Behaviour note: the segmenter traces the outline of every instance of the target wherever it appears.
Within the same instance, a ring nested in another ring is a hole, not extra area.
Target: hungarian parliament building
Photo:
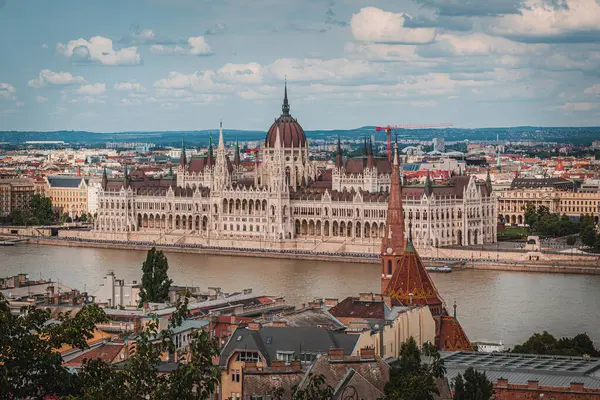
[[[93,232],[99,237],[126,240],[153,238],[158,242],[251,246],[243,243],[269,242],[294,248],[294,244],[312,242],[316,249],[320,243],[333,243],[337,245],[368,245],[372,252],[378,252],[381,239],[385,234],[385,224],[393,163],[386,157],[375,156],[371,146],[366,143],[362,156],[344,160],[339,143],[335,157],[335,166],[330,169],[319,168],[310,160],[308,141],[301,125],[291,116],[286,86],[281,114],[270,127],[260,152],[260,161],[251,172],[242,166],[237,145],[232,159],[228,157],[221,128],[216,149],[210,144],[206,154],[188,159],[182,142],[180,162],[176,172],[159,179],[148,178],[142,171],[126,171],[122,179],[110,181],[104,173],[98,196],[98,212]],[[401,188],[406,225],[412,224],[413,242],[418,247],[462,246],[495,242],[497,226],[497,201],[489,183],[477,182],[475,178],[459,174],[443,184],[433,184],[428,175],[425,185],[405,185]]]

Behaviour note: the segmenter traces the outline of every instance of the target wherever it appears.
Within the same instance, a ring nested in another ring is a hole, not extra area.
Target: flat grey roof
[[[529,381],[538,381],[539,385],[559,387],[569,387],[571,383],[583,383],[586,388],[600,388],[600,358],[592,358],[506,353],[484,353],[460,351],[458,352],[442,354],[447,371],[447,375],[450,380],[470,367],[485,373],[490,381],[495,382],[500,378],[508,379],[510,384],[525,384]]]

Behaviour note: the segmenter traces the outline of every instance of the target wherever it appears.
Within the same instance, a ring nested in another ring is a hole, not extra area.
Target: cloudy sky
[[[352,128],[367,125],[415,123],[450,123],[462,127],[516,126],[521,125],[570,126],[600,125],[600,0],[390,0],[365,2],[353,0],[0,0],[0,130],[41,130],[74,129],[98,131],[211,129],[217,127],[220,119],[228,128],[265,130],[279,113],[286,74],[292,113],[306,129]]]

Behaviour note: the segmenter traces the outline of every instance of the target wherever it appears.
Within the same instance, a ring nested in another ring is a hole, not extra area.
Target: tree
[[[57,351],[62,345],[68,345],[74,348],[87,349],[86,339],[91,338],[95,325],[106,320],[104,312],[95,305],[84,306],[74,317],[70,311],[57,317],[58,323],[50,323],[50,311],[33,306],[23,307],[20,315],[13,315],[7,301],[0,294],[0,398],[10,399],[21,398],[42,398],[47,395],[68,395],[77,392],[76,377],[63,367],[61,355]]]
[[[595,357],[600,356],[600,352],[595,348],[592,341],[586,333],[579,334],[572,338],[565,337],[558,340],[546,331],[542,333],[534,333],[527,341],[520,345],[515,346],[512,352],[517,353],[533,354],[552,355],[577,356],[582,356],[587,355]]]
[[[30,208],[33,216],[39,225],[48,225],[52,224],[54,215],[52,208],[52,202],[50,198],[36,194],[32,196],[30,204]]]
[[[167,259],[162,252],[154,247],[148,251],[146,260],[142,266],[142,287],[140,291],[140,305],[149,302],[166,302],[169,298],[169,290],[173,281],[168,278],[167,272],[169,267]]]
[[[470,366],[464,373],[464,381],[462,376],[460,373],[454,380],[454,393],[453,400],[489,400],[492,396],[494,392],[493,389],[493,385],[487,378],[485,372],[481,373],[475,370]]]
[[[535,206],[531,203],[527,203],[524,214],[524,220],[525,224],[529,225],[530,229],[533,230],[535,225],[536,225],[538,218],[538,214]]]
[[[400,358],[397,364],[392,366],[390,373],[390,379],[384,389],[385,395],[384,400],[434,400],[434,395],[439,395],[439,391],[436,384],[436,380],[445,376],[445,368],[438,352],[433,345],[426,344],[423,348],[423,354],[431,358],[430,363],[422,363],[421,358],[421,354],[413,337],[401,345]]]

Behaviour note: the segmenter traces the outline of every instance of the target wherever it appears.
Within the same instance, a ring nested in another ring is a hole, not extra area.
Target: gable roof
[[[221,353],[220,365],[225,366],[228,358],[234,351],[239,350],[243,351],[254,350],[260,352],[268,364],[277,359],[277,351],[293,352],[297,356],[304,352],[323,354],[327,353],[330,348],[343,348],[345,354],[351,354],[361,335],[335,333],[324,328],[308,327],[267,327],[256,330],[252,330],[245,328],[238,328],[232,335],[229,341]]]

